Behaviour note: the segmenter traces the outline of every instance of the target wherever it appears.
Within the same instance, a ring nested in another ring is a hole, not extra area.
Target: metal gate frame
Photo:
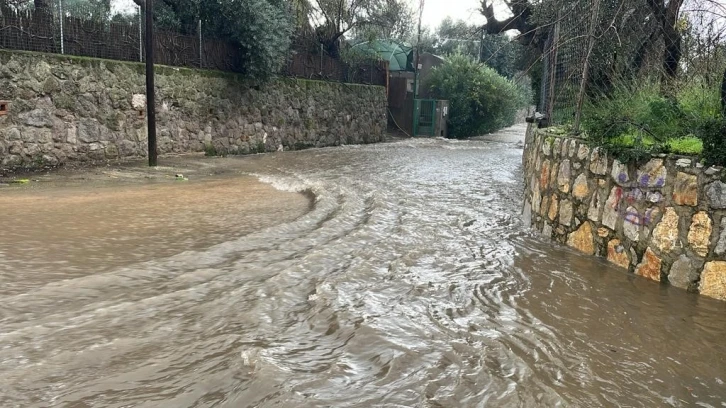
[[[435,136],[436,130],[436,107],[437,101],[430,99],[414,99],[414,117],[413,136]]]

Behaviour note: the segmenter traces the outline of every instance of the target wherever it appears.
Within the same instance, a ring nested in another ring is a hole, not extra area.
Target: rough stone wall
[[[524,216],[526,221],[543,234],[584,253],[607,258],[611,263],[638,275],[726,301],[726,186],[724,169],[715,167],[705,168],[693,158],[661,155],[641,163],[622,163],[611,157],[601,148],[592,147],[580,140],[552,135],[530,127],[527,136],[524,158],[525,184]]]
[[[249,85],[239,76],[224,73],[165,67],[156,67],[157,100],[157,140],[159,154],[206,151],[219,154],[240,154],[383,141],[386,124],[386,96],[384,87],[289,79],[277,79],[260,86]],[[0,171],[18,168],[34,168],[74,161],[98,161],[147,156],[144,66],[140,64],[103,60],[30,53],[0,51],[0,101],[7,102],[7,112],[0,112]]]

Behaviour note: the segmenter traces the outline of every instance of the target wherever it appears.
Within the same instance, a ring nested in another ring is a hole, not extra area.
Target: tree
[[[111,4],[110,0],[63,0],[63,7],[64,13],[69,14],[74,17],[77,17],[89,20],[103,21],[107,21],[111,19]]]
[[[33,2],[35,10],[50,13],[52,6],[50,0],[34,0]]]
[[[520,69],[519,63],[522,50],[521,46],[513,42],[505,34],[484,34],[481,27],[447,17],[440,24],[433,34],[427,28],[422,34],[421,52],[430,52],[438,55],[447,56],[462,54],[485,64],[496,70],[501,75],[511,79]]]
[[[648,5],[659,23],[661,29],[665,44],[663,56],[663,69],[666,76],[663,78],[675,78],[677,75],[679,62],[682,56],[682,39],[681,34],[677,27],[680,10],[683,4],[683,0],[647,0]]]
[[[340,56],[341,39],[350,32],[375,29],[385,36],[395,35],[403,37],[410,28],[411,14],[405,0],[308,0],[307,6],[309,19],[313,24],[316,38],[319,43],[323,45],[328,54],[336,58]]]
[[[625,40],[640,44],[624,57],[630,59],[622,66],[640,67],[645,54],[659,45],[658,39],[662,38],[665,44],[662,56],[663,75],[665,79],[676,77],[682,53],[680,32],[678,28],[678,21],[684,0],[644,0],[643,5],[635,1],[612,0],[603,2],[603,10],[610,11],[602,16],[601,27],[604,33],[612,27],[644,28],[651,27],[651,21],[656,21],[656,30],[645,35],[641,32]],[[522,43],[533,47],[541,53],[544,48],[544,44],[553,24],[558,20],[558,12],[577,2],[577,0],[546,0],[542,1],[526,0],[514,0],[503,3],[509,8],[509,17],[497,20],[494,10],[494,0],[482,0],[482,12],[487,21],[483,28],[489,33],[501,33],[514,30],[519,30],[518,40]],[[618,38],[624,37],[620,33]]]
[[[413,35],[414,21],[414,13],[407,3],[400,1],[395,1],[388,4],[385,9],[382,21],[389,21],[391,24],[367,24],[352,30],[352,36],[358,41],[370,41],[378,39],[384,39],[404,42]]]
[[[462,54],[470,56],[479,60],[479,55],[481,35],[481,29],[474,25],[470,25],[462,20],[454,20],[450,17],[446,17],[440,24],[436,31],[436,37],[435,48],[437,53],[443,55],[452,55],[458,52]]]

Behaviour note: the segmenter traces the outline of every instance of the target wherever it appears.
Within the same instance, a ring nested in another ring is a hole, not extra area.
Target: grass
[[[631,148],[638,146],[653,147],[656,143],[654,138],[646,135],[644,136],[633,133],[628,133],[609,139],[608,144],[616,147]]]
[[[701,155],[704,149],[703,142],[701,139],[694,137],[685,137],[683,138],[673,139],[666,142],[668,149],[673,153],[687,155]]]
[[[668,139],[664,143],[660,144],[652,137],[647,135],[642,136],[631,133],[628,133],[609,139],[606,146],[608,146],[620,149],[632,149],[636,148],[656,151],[661,151],[684,155],[702,155],[704,147],[702,140],[694,136]]]
[[[635,153],[644,157],[651,153],[669,153],[704,157],[709,163],[726,164],[726,143],[722,143],[726,121],[720,118],[720,96],[718,88],[704,78],[691,78],[678,84],[675,95],[665,96],[661,91],[659,81],[647,80],[639,83],[614,88],[610,94],[590,99],[583,110],[583,127],[588,135],[593,136],[592,142],[611,147],[616,154],[631,156]]]

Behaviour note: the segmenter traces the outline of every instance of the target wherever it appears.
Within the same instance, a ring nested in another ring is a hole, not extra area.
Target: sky
[[[448,15],[455,20],[461,19],[472,24],[484,25],[485,20],[480,11],[481,5],[481,0],[425,0],[424,12],[422,21],[423,25],[433,28],[437,27]],[[414,9],[418,9],[418,1],[414,0],[410,0]]]
[[[485,21],[479,10],[481,6],[481,0],[425,0],[424,12],[422,21],[423,25],[431,27],[432,29],[437,27],[443,19],[449,16],[456,20],[460,19],[473,24],[483,25]],[[132,0],[112,0],[111,2],[113,11],[130,10],[136,10],[136,7]],[[414,10],[418,10],[419,0],[408,0]]]

